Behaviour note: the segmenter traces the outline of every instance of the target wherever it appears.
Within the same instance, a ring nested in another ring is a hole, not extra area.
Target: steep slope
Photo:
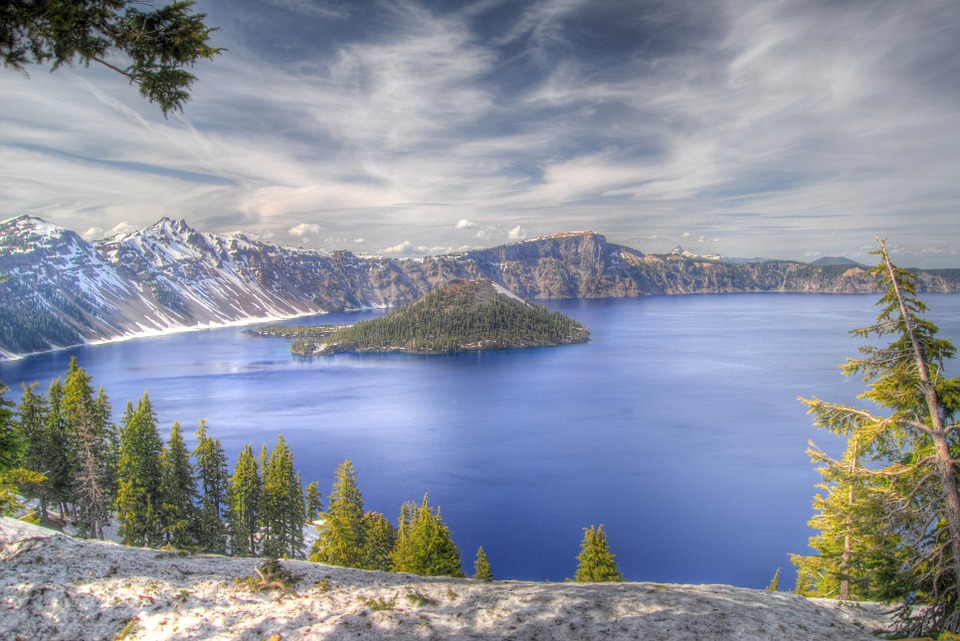
[[[413,259],[366,258],[345,251],[325,252],[282,247],[258,241],[241,234],[216,235],[196,232],[183,221],[164,219],[151,227],[91,244],[71,232],[26,215],[0,223],[0,273],[10,277],[0,284],[0,356],[8,357],[70,345],[166,331],[346,309],[397,306],[418,299],[444,281],[486,278],[527,299],[628,297],[659,294],[775,291],[788,292],[876,292],[876,286],[859,265],[818,265],[772,260],[738,263],[691,258],[682,254],[651,256],[610,242],[595,232],[562,233],[503,246],[451,255]],[[918,271],[920,291],[957,292],[960,288],[960,270]]]
[[[281,561],[296,577],[291,590],[256,589],[255,560],[121,547],[110,543],[81,541],[9,519],[0,519],[0,639],[47,639],[51,641],[150,640],[201,638],[209,641],[279,639],[290,641],[313,639],[455,639],[532,641],[536,639],[631,639],[737,641],[866,641],[876,638],[870,633],[884,623],[881,606],[805,599],[797,595],[714,585],[544,583],[434,578],[347,569],[299,561]]]

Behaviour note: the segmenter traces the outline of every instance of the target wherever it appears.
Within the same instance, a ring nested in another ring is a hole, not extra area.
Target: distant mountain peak
[[[812,266],[830,266],[843,265],[853,267],[865,267],[864,265],[854,260],[841,256],[825,256],[808,263]]]

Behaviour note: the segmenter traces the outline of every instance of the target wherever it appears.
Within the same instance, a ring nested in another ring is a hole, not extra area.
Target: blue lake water
[[[603,523],[622,571],[629,580],[730,584],[762,588],[782,566],[785,586],[793,586],[788,552],[806,552],[813,486],[818,478],[805,454],[808,438],[835,452],[841,447],[834,436],[815,430],[798,395],[852,403],[864,383],[842,377],[837,366],[861,344],[847,332],[873,322],[876,296],[736,294],[554,302],[549,305],[585,323],[593,332],[590,343],[562,347],[443,356],[347,355],[308,360],[290,356],[286,340],[246,336],[241,328],[219,329],[71,349],[0,364],[0,378],[18,395],[20,382],[40,381],[42,390],[65,371],[72,355],[105,387],[119,419],[125,404],[149,391],[165,438],[176,419],[192,434],[200,418],[209,419],[209,433],[222,441],[232,465],[243,443],[272,445],[280,432],[291,446],[305,484],[316,479],[327,496],[336,464],[347,457],[354,462],[367,509],[381,511],[394,521],[404,500],[420,500],[425,492],[441,507],[470,572],[477,546],[484,545],[497,578],[561,580],[573,576],[583,527]],[[960,343],[960,295],[928,296],[929,317],[941,326],[941,336]],[[379,311],[319,316],[319,323],[355,322]]]

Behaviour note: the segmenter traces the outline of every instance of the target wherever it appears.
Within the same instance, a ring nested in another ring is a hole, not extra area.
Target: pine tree
[[[74,445],[71,439],[66,419],[62,411],[63,387],[60,378],[51,382],[48,392],[48,410],[46,414],[45,429],[48,457],[48,467],[44,472],[48,479],[48,486],[53,506],[58,508],[61,521],[70,515],[70,503],[73,497],[73,475]]]
[[[394,546],[390,553],[390,570],[394,572],[412,572],[416,566],[414,545],[412,538],[412,526],[419,507],[414,503],[409,501],[402,504],[398,522],[397,533]]]
[[[475,570],[474,579],[489,582],[494,580],[494,579],[489,562],[483,547],[481,545],[478,549],[474,566]]]
[[[158,547],[162,542],[159,512],[162,499],[161,492],[161,472],[160,463],[163,447],[163,443],[157,428],[157,419],[148,395],[144,393],[135,410],[128,404],[125,421],[121,427],[118,475],[117,517],[120,525],[119,532],[123,543],[128,545]]]
[[[578,582],[622,582],[624,579],[618,568],[614,555],[610,551],[606,535],[602,524],[598,527],[584,528],[584,537],[578,557],[578,566],[574,580]]]
[[[78,530],[81,535],[93,538],[103,538],[103,526],[109,522],[109,506],[110,500],[109,483],[107,431],[102,412],[93,396],[91,377],[79,365],[75,357],[71,359],[64,387],[62,409],[66,422],[70,440],[74,445],[74,457],[72,462],[74,485],[72,494],[78,508],[77,513]]]
[[[305,501],[306,517],[308,521],[314,521],[318,519],[322,509],[322,495],[320,491],[318,482],[314,481],[307,485],[305,492]]]
[[[870,271],[884,288],[876,324],[854,331],[857,337],[892,338],[888,346],[869,345],[859,348],[863,358],[848,360],[843,369],[846,374],[860,374],[870,385],[862,396],[887,412],[882,416],[870,411],[814,399],[804,400],[816,418],[814,423],[848,439],[848,448],[855,444],[867,464],[860,471],[868,484],[886,495],[892,508],[884,514],[881,523],[887,541],[900,537],[900,549],[908,556],[907,577],[913,586],[907,592],[923,606],[915,610],[904,605],[898,633],[904,636],[934,636],[941,631],[960,632],[960,492],[957,475],[958,424],[951,424],[960,406],[960,379],[944,377],[944,362],[956,354],[951,342],[936,338],[937,326],[921,317],[927,306],[917,298],[913,275],[892,264],[884,243],[880,240],[879,264]]]
[[[311,561],[346,567],[359,568],[365,567],[366,561],[363,499],[356,483],[356,476],[351,460],[345,460],[336,468],[336,480],[330,495],[328,512],[322,516],[322,524],[318,527],[319,535],[313,547],[310,557]]]
[[[262,537],[261,548],[263,556],[274,558],[303,558],[303,528],[305,524],[304,494],[300,480],[294,466],[292,452],[284,441],[282,435],[278,435],[277,442],[272,451],[263,472],[263,482],[261,498],[259,506]]]
[[[12,410],[13,404],[4,398],[9,389],[0,381],[0,515],[12,512],[17,506],[11,480],[8,476],[12,470],[18,466],[26,447],[25,441],[15,427],[14,414]]]
[[[51,467],[51,447],[46,430],[48,409],[45,395],[36,393],[37,383],[30,386],[23,384],[21,397],[17,411],[18,417],[17,430],[26,446],[23,456],[23,465],[26,469],[43,474]],[[27,497],[38,499],[40,520],[41,524],[46,520],[51,494],[48,479],[30,488]]]
[[[419,507],[404,505],[401,509],[401,524],[394,552],[391,556],[392,570],[398,572],[407,572],[427,576],[463,576],[461,556],[453,540],[450,530],[443,522],[440,507],[435,511],[429,506],[426,494]]]
[[[161,463],[161,493],[162,507],[160,515],[164,543],[174,548],[183,549],[196,545],[197,541],[196,525],[197,521],[197,479],[190,459],[191,455],[184,441],[180,422],[174,422],[167,446],[163,449]]]
[[[261,492],[261,480],[251,444],[245,444],[240,453],[234,472],[229,481],[227,494],[228,498],[228,520],[232,555],[237,556],[256,557],[258,548],[257,543],[259,531],[259,513],[258,508]]]
[[[99,390],[94,404],[97,424],[101,426],[104,431],[104,435],[106,446],[106,459],[107,477],[106,482],[108,495],[111,501],[115,501],[117,492],[117,470],[119,458],[119,433],[117,427],[112,418],[112,407],[107,397],[105,390],[102,385]]]
[[[396,540],[396,530],[383,514],[376,512],[366,512],[363,518],[365,543],[364,548],[366,558],[363,569],[383,571],[390,571],[391,564],[390,559],[390,554],[394,547]]]
[[[229,476],[226,463],[226,456],[219,440],[208,437],[206,433],[206,420],[201,420],[196,434],[197,445],[194,451],[196,462],[195,468],[200,487],[200,505],[198,543],[205,551],[216,554],[227,554],[227,531],[223,513],[226,507],[226,493]]]

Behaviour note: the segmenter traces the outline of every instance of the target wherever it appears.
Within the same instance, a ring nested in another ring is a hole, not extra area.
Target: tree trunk
[[[885,246],[881,242],[882,256],[898,301],[901,318],[910,341],[917,368],[917,374],[924,394],[930,421],[928,433],[934,444],[936,468],[942,489],[944,504],[944,511],[950,536],[951,564],[955,587],[960,590],[960,490],[954,468],[956,461],[951,454],[946,431],[940,411],[940,403],[935,385],[930,379],[929,368],[912,323],[913,318],[908,310],[902,294],[896,271],[890,261]]]

